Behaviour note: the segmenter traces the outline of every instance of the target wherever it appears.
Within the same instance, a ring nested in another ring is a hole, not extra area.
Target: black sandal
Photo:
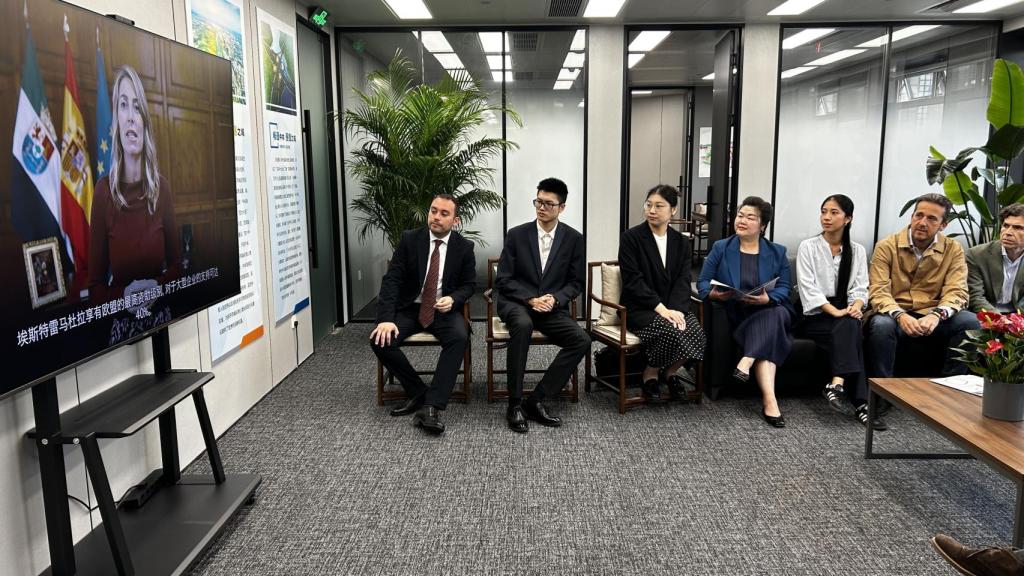
[[[749,373],[745,373],[736,368],[732,374],[733,378],[737,380],[742,383],[747,383],[750,377]]]

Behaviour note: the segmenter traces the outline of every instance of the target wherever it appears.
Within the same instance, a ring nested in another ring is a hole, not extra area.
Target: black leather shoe
[[[555,427],[561,426],[562,422],[560,418],[549,414],[546,408],[541,402],[533,400],[526,400],[523,405],[523,410],[527,419],[537,422],[544,426]]]
[[[658,378],[652,378],[643,382],[642,387],[642,395],[647,402],[661,402],[660,385]]]
[[[410,399],[402,405],[391,410],[389,415],[396,417],[406,416],[415,413],[423,404],[423,396],[417,396]]]
[[[435,435],[441,435],[445,430],[445,425],[439,420],[439,412],[437,408],[433,406],[423,406],[414,414],[414,425],[421,428],[426,432]]]
[[[528,423],[521,404],[516,406],[510,406],[507,410],[506,418],[507,418],[508,427],[515,432],[520,433],[524,433],[528,432]]]
[[[770,416],[763,412],[762,413],[764,420],[772,426],[777,428],[781,428],[785,427],[786,423],[784,416],[780,412],[780,416]]]

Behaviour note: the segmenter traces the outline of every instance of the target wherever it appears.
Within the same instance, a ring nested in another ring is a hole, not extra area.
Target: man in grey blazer
[[[999,239],[991,242],[970,248],[965,254],[968,267],[968,285],[970,297],[970,310],[977,312],[983,310],[1009,312],[1024,308],[1024,257],[1024,204],[1016,203],[1005,207],[999,214],[1001,225]]]

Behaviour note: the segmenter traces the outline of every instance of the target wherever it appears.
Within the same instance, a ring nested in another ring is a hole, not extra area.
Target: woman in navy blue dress
[[[784,246],[769,241],[762,236],[774,213],[771,204],[753,195],[743,200],[738,209],[734,224],[735,234],[716,242],[712,247],[702,269],[698,282],[699,297],[724,302],[734,338],[743,353],[734,371],[735,378],[746,383],[753,375],[761,390],[763,403],[762,417],[772,426],[783,427],[785,422],[775,395],[775,381],[777,366],[785,361],[792,347],[791,327],[793,311],[789,298],[791,273]],[[763,289],[751,295],[740,295],[710,283],[714,280],[743,292],[748,292],[774,279],[776,284],[768,290]]]

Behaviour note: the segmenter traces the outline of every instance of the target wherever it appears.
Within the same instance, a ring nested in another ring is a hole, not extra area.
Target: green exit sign
[[[318,26],[322,27],[326,25],[329,16],[329,12],[321,7],[315,6],[310,8],[309,17],[312,22]]]

